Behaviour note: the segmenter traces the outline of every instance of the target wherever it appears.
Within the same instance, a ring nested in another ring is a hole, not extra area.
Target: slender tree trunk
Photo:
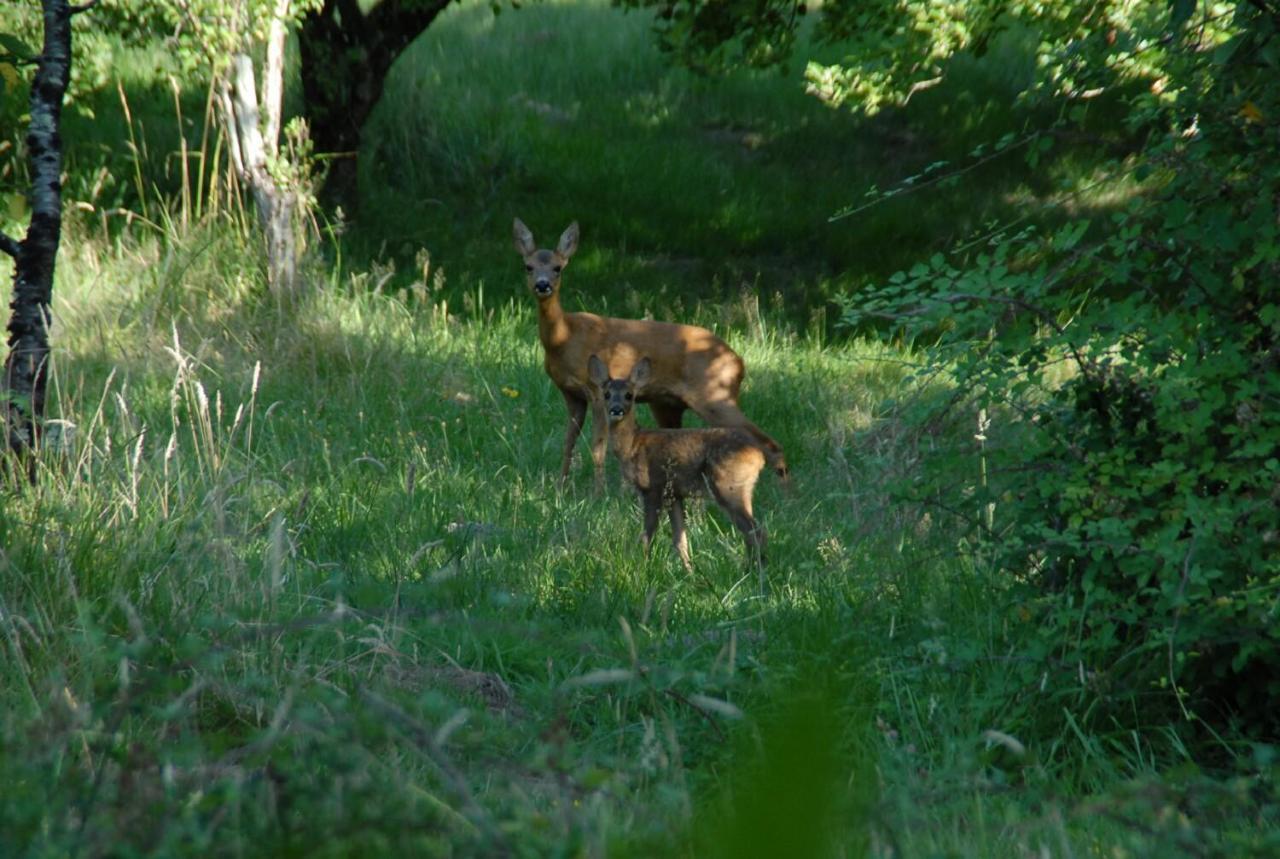
[[[251,193],[265,237],[269,287],[278,301],[290,300],[298,294],[301,285],[298,270],[299,249],[297,235],[298,190],[272,174],[269,161],[278,156],[281,124],[285,41],[286,37],[285,17],[289,6],[288,0],[278,0],[269,32],[263,76],[263,101],[259,104],[255,69],[252,58],[246,53],[236,54],[220,87],[219,100],[228,134],[233,165]]]
[[[31,177],[30,201],[31,221],[21,243],[0,232],[0,250],[14,257],[15,265],[11,315],[7,328],[9,349],[0,383],[0,420],[3,424],[7,450],[24,462],[29,478],[34,478],[34,459],[28,454],[38,443],[45,405],[49,352],[50,305],[55,265],[61,230],[61,152],[60,123],[62,104],[69,80],[71,65],[71,17],[90,6],[74,7],[65,0],[43,0],[43,45],[30,95],[30,120],[26,141]]]
[[[383,0],[366,13],[362,12],[358,0],[325,0],[323,9],[304,18],[299,35],[302,83],[312,138],[318,152],[332,157],[322,193],[326,203],[354,208],[357,201],[357,158],[362,130],[381,94],[387,76],[395,60],[432,22],[451,0]]]

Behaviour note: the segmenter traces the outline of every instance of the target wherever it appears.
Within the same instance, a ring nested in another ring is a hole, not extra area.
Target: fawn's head
[[[515,218],[513,232],[516,248],[523,258],[529,287],[540,300],[550,298],[558,292],[562,270],[577,249],[579,229],[576,221],[570,224],[563,233],[555,250],[540,249],[536,247],[532,233],[520,219]]]
[[[589,378],[602,397],[609,422],[616,423],[624,419],[633,409],[637,395],[649,381],[651,374],[651,363],[648,357],[643,358],[634,365],[627,379],[613,379],[609,377],[608,369],[598,356],[592,355],[588,362]]]

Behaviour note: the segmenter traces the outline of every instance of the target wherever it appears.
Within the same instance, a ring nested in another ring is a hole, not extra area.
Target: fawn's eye
[[[633,400],[633,396],[635,396],[631,393],[629,392],[625,394],[625,400],[629,402]]]
[[[530,264],[526,264],[525,267],[526,271],[532,273],[534,269],[534,266]]]
[[[553,267],[553,271],[557,274],[561,273],[562,269],[562,265],[557,265]]]

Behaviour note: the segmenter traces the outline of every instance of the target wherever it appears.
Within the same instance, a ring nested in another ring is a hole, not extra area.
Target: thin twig
[[[17,258],[20,251],[21,246],[19,242],[3,232],[0,232],[0,251],[15,259]]]
[[[995,159],[1011,152],[1038,138],[1042,132],[1036,131],[1019,141],[1012,143],[966,166],[902,190],[895,190],[879,196],[875,199],[849,211],[839,212],[829,217],[826,222],[831,223],[851,217],[890,199],[895,199],[937,184],[945,180],[961,176]]]

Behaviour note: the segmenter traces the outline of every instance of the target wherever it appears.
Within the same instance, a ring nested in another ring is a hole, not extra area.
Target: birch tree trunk
[[[30,119],[26,141],[31,178],[30,199],[31,219],[22,242],[0,232],[0,250],[15,259],[11,316],[7,327],[9,348],[0,382],[0,415],[7,451],[25,465],[28,479],[34,479],[35,460],[29,453],[38,445],[45,404],[49,354],[50,308],[54,271],[61,230],[61,173],[62,159],[60,129],[62,102],[69,82],[71,65],[71,17],[93,5],[73,6],[66,0],[43,0],[43,45],[30,95]]]
[[[228,132],[232,161],[242,182],[249,188],[265,238],[269,287],[278,301],[290,300],[300,293],[298,225],[299,194],[297,189],[281,178],[281,170],[272,175],[271,162],[279,157],[286,28],[289,0],[277,0],[268,36],[263,74],[263,100],[259,105],[255,65],[248,53],[236,53],[220,86],[219,99],[224,124]]]

